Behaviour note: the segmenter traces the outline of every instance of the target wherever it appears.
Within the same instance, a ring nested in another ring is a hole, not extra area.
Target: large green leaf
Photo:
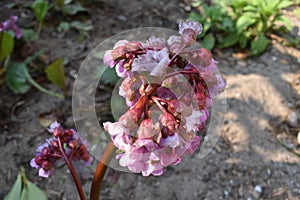
[[[236,35],[238,34],[234,32],[232,33],[231,33],[226,36],[225,37],[221,42],[218,47],[221,48],[225,48],[231,46],[235,44],[239,41],[239,35]]]
[[[24,168],[21,168],[21,170],[18,176],[16,181],[11,190],[4,199],[5,200],[47,200],[47,198],[43,191],[41,190],[31,182],[27,179],[24,170]]]
[[[257,39],[251,42],[251,54],[253,55],[257,55],[263,52],[267,46],[269,42],[269,40],[263,35],[264,34],[260,32]]]
[[[238,31],[238,33],[241,33],[242,32],[257,21],[257,14],[253,12],[246,12],[237,20],[236,27]]]
[[[0,41],[0,62],[13,51],[14,45],[14,39],[9,33],[5,32],[0,32],[0,40],[2,37],[2,41]]]
[[[93,26],[89,24],[78,21],[73,21],[70,25],[70,26],[79,30],[85,31],[89,31],[93,29]]]
[[[283,15],[279,17],[278,21],[282,22],[287,29],[287,30],[292,31],[293,27],[293,26],[290,19],[286,16],[283,16]]]
[[[49,80],[54,84],[61,88],[64,92],[65,96],[66,94],[66,80],[64,72],[64,62],[63,58],[57,58],[56,60],[49,65],[45,71]]]
[[[211,50],[214,48],[215,44],[215,39],[213,35],[211,34],[209,34],[205,36],[202,42],[202,45],[203,47],[208,49]]]
[[[41,190],[31,182],[27,180],[26,181],[25,185],[24,183],[24,188],[23,188],[21,196],[21,200],[35,200],[33,199],[42,200],[47,200],[47,198],[43,191]]]
[[[34,14],[39,22],[42,22],[47,12],[49,7],[48,6],[48,2],[47,2],[43,0],[36,0],[32,5],[32,6],[34,13]]]
[[[9,88],[15,93],[23,93],[27,92],[30,87],[30,86],[27,82],[26,72],[28,74],[26,66],[24,63],[14,62],[12,62],[10,66],[8,66],[6,74],[6,82]]]
[[[279,9],[285,8],[291,6],[293,3],[294,5],[294,2],[289,0],[284,0],[280,2],[278,6]]]
[[[65,5],[63,8],[63,12],[70,15],[74,15],[78,13],[79,12],[81,12],[86,11],[86,7],[85,9],[79,2],[74,3],[76,4]]]
[[[19,174],[16,181],[13,186],[9,193],[5,196],[4,200],[19,200],[20,198],[22,187],[22,182],[21,175]]]
[[[33,41],[37,40],[39,36],[37,32],[36,32],[32,29],[22,29],[22,35],[24,40],[27,41]]]
[[[116,84],[119,79],[119,77],[117,75],[116,70],[115,68],[111,68],[107,67],[101,77],[101,81],[105,82],[104,83],[113,85]],[[99,66],[102,67],[104,66]]]
[[[191,12],[188,17],[190,20],[195,21],[202,21],[202,15],[198,14],[200,13]]]

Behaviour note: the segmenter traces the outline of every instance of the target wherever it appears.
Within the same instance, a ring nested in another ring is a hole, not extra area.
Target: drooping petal
[[[53,175],[54,171],[54,169],[51,169],[47,170],[47,171],[42,168],[40,168],[39,171],[39,176],[44,178],[48,178]]]

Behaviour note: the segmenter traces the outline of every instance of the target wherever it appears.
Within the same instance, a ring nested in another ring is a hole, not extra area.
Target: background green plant
[[[30,181],[26,177],[24,168],[22,167],[20,171],[16,181],[13,186],[11,190],[4,199],[5,200],[31,200],[36,199],[43,200],[47,200],[47,198],[44,192],[36,186]]]
[[[215,1],[209,6],[196,0],[192,5],[200,8],[201,13],[191,13],[188,17],[192,20],[199,20],[204,26],[204,32],[201,37],[203,37],[203,46],[211,50],[216,44],[218,48],[224,48],[236,45],[243,49],[249,47],[252,55],[257,55],[265,51],[266,48],[270,41],[270,34],[277,32],[283,32],[292,31],[292,26],[290,21],[281,13],[282,9],[286,8],[296,3],[291,0],[218,0],[220,1]],[[298,40],[292,40],[296,45]],[[283,24],[285,26],[278,26],[279,23]]]

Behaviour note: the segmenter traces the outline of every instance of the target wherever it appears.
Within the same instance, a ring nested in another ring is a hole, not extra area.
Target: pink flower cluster
[[[89,145],[86,141],[82,141],[79,137],[77,133],[74,129],[66,129],[64,130],[60,124],[54,121],[47,130],[55,137],[48,139],[47,138],[45,143],[41,144],[36,150],[36,156],[30,162],[31,167],[38,168],[39,170],[39,176],[47,178],[53,175],[56,164],[64,159],[65,159],[64,154],[66,155],[69,160],[74,160],[76,161],[83,160],[85,164],[90,165],[93,159],[90,155],[88,149],[89,149]]]
[[[202,26],[199,22],[187,21],[179,24],[179,32],[182,36],[172,36],[167,39],[151,36],[146,42],[121,40],[115,44],[112,50],[107,51],[104,56],[104,63],[111,67],[115,67],[117,73],[123,80],[119,90],[119,95],[125,98],[129,110],[115,122],[104,122],[104,128],[111,136],[112,142],[121,152],[116,156],[121,166],[126,167],[132,172],[141,173],[145,176],[163,174],[165,166],[179,164],[184,155],[193,153],[200,145],[203,140],[197,133],[205,130],[207,121],[209,117],[209,109],[212,105],[212,99],[224,90],[226,83],[222,76],[217,73],[217,65],[210,51],[204,48],[192,48],[195,43],[196,36],[202,32]]]
[[[9,19],[1,23],[0,24],[0,32],[12,30],[15,32],[17,40],[18,39],[22,37],[22,33],[20,29],[17,25],[16,23],[18,19],[18,17],[16,16],[11,16]]]

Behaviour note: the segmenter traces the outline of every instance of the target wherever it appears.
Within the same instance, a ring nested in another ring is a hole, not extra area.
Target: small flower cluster
[[[164,167],[173,164],[179,164],[184,155],[193,153],[200,145],[203,140],[197,133],[204,130],[209,116],[209,109],[212,104],[212,99],[224,90],[226,82],[217,72],[217,63],[210,52],[204,48],[193,48],[196,37],[202,30],[202,26],[199,22],[187,21],[179,24],[179,32],[182,36],[171,36],[167,39],[151,36],[146,42],[121,40],[116,43],[112,50],[106,52],[103,59],[105,64],[111,67],[115,67],[117,73],[123,80],[119,88],[119,95],[125,98],[129,110],[119,118],[118,122],[104,122],[104,128],[111,136],[112,142],[122,152],[116,156],[121,166],[126,167],[132,172],[141,173],[145,176],[163,174]]]
[[[74,129],[63,129],[61,125],[57,122],[53,122],[47,130],[54,136],[51,138],[46,140],[46,142],[40,145],[36,150],[36,156],[30,162],[31,167],[38,168],[39,170],[39,176],[46,178],[52,176],[55,168],[58,162],[62,161],[65,159],[78,161],[83,160],[85,164],[90,165],[93,159],[89,153],[89,145],[86,141],[82,141],[79,137],[77,133]]]
[[[20,29],[16,23],[18,19],[18,17],[16,16],[11,16],[9,19],[1,23],[0,24],[0,32],[13,30],[15,33],[17,39],[21,38],[22,37],[22,33]]]

